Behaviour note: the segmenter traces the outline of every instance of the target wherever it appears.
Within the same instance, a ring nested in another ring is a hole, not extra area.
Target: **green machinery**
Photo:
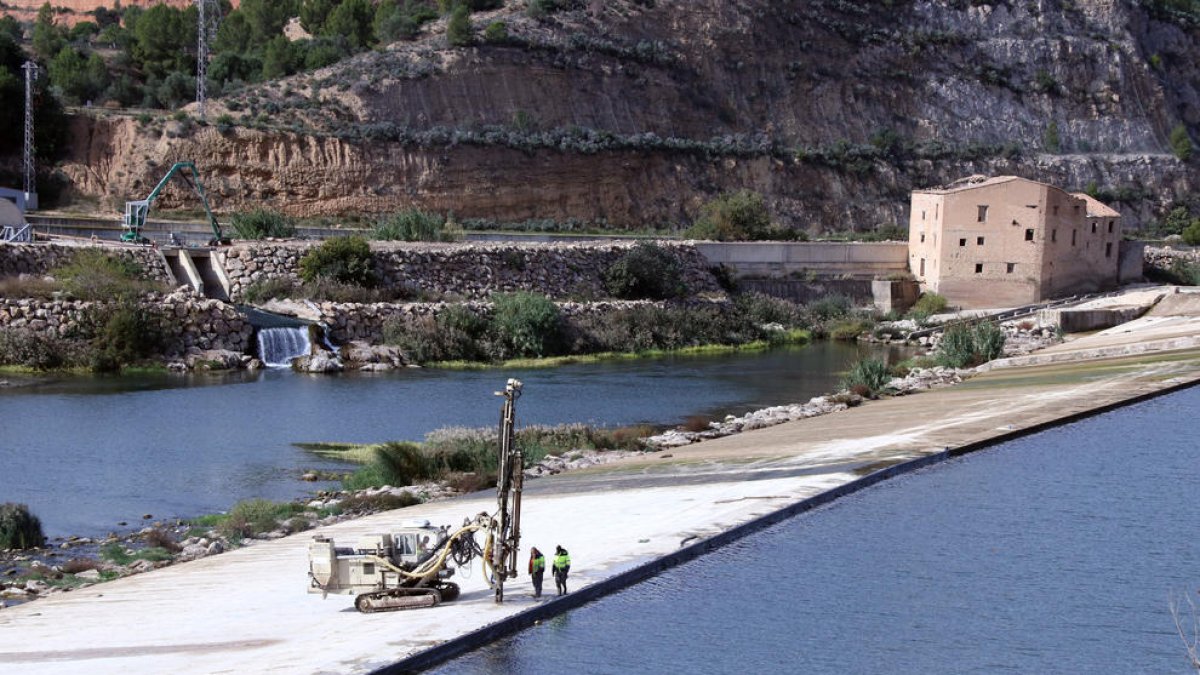
[[[171,178],[177,175],[187,183],[198,196],[206,213],[214,236],[209,245],[230,244],[229,239],[223,236],[218,220],[210,208],[200,180],[198,171],[193,161],[175,162],[146,199],[127,201],[122,225],[125,230],[121,237],[121,241],[135,243],[149,243],[142,235],[148,212],[151,206],[165,188]]]

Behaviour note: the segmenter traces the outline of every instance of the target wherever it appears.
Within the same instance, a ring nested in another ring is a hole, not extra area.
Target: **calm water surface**
[[[904,673],[1189,673],[1189,668],[1167,606],[1171,592],[1200,590],[1200,448],[1195,435],[1200,388],[1192,389],[1008,443],[886,483],[766,530],[696,561],[443,666],[442,673]]]
[[[144,513],[158,518],[185,517],[226,509],[238,500],[255,497],[286,499],[313,491],[314,486],[298,479],[306,468],[347,468],[344,464],[320,460],[290,444],[307,441],[376,442],[386,440],[420,440],[428,431],[447,426],[495,426],[500,400],[492,395],[510,377],[520,377],[527,385],[518,410],[520,424],[582,422],[607,425],[678,422],[688,415],[738,413],[768,405],[802,401],[833,390],[840,373],[861,354],[855,346],[823,342],[808,347],[737,356],[668,358],[517,371],[463,371],[411,370],[377,375],[307,376],[280,370],[231,378],[161,376],[137,378],[59,378],[40,380],[38,385],[0,388],[0,501],[25,502],[42,520],[48,535],[101,533],[115,528],[118,521],[139,522]]]

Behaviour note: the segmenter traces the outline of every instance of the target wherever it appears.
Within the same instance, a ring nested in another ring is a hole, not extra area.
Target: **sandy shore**
[[[999,368],[956,386],[876,402],[839,413],[788,423],[530,482],[525,502],[523,545],[549,550],[560,543],[572,551],[572,587],[596,582],[679,549],[682,542],[709,537],[883,467],[920,456],[1008,435],[1020,430],[1188,382],[1200,381],[1200,347],[1134,353],[1144,337],[1162,337],[1150,327],[1081,338],[1070,343],[1076,351],[1088,349],[1087,340],[1102,340],[1107,357]],[[426,518],[436,524],[456,524],[479,511],[495,509],[493,499],[466,497],[379,514],[0,611],[0,670],[25,673],[292,673],[367,672],[534,606],[527,577],[510,583],[507,603],[495,606],[477,568],[463,580],[463,598],[434,609],[371,615],[354,612],[351,597],[306,594],[306,544],[314,532],[341,539],[388,528],[410,518]],[[1200,319],[1185,312],[1171,320],[1171,334],[1200,335]]]

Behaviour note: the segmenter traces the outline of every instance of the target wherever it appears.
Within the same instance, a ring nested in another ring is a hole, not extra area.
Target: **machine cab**
[[[401,563],[414,564],[424,560],[430,553],[436,550],[448,536],[446,529],[434,527],[427,521],[414,521],[406,524],[392,534],[396,560]]]

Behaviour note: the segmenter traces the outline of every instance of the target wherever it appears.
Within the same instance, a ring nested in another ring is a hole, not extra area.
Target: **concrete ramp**
[[[1179,292],[1167,295],[1154,307],[1147,313],[1151,316],[1200,316],[1200,289],[1190,290],[1179,289]]]

